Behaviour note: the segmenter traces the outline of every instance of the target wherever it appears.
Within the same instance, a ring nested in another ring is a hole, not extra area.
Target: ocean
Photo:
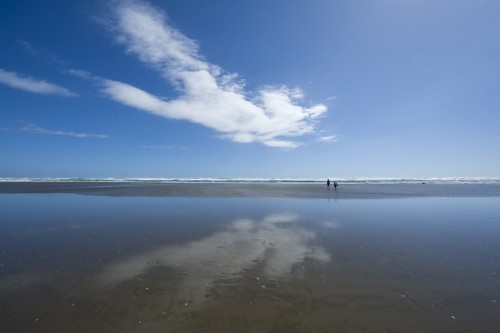
[[[17,178],[13,177],[11,178],[0,178],[0,183],[3,182],[110,182],[115,183],[119,182],[134,183],[325,183],[327,178],[320,178],[316,177],[310,178],[57,178],[43,177],[39,178],[33,177],[29,177]],[[500,177],[452,177],[412,178],[343,178],[329,177],[332,181],[335,180],[344,184],[420,184],[424,183],[431,184],[500,184]]]

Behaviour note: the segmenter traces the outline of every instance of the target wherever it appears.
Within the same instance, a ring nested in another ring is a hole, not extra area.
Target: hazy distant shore
[[[402,197],[485,197],[500,196],[500,185],[496,184],[341,184],[337,190],[332,187],[328,188],[326,184],[316,183],[168,183],[136,182],[73,182],[0,182],[0,193],[66,193],[92,195],[113,196],[190,197],[254,198],[259,197],[288,198],[387,198]]]

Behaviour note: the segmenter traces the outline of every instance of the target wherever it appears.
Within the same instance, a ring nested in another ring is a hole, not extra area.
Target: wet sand
[[[452,196],[331,200],[327,198],[251,198],[147,196],[75,195],[52,189],[51,193],[27,194],[0,194],[0,332],[7,332],[332,332],[500,332],[500,243],[500,197],[468,197]]]
[[[148,182],[0,182],[0,193],[66,193],[111,196],[140,196],[163,197],[205,197],[238,198],[246,197],[255,198],[267,197],[272,198],[332,198],[345,199],[360,198],[413,197],[449,197],[500,196],[500,185],[496,184],[340,184],[337,190],[320,183],[170,183]]]

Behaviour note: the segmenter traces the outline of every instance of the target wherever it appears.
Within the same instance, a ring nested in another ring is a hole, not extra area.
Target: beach
[[[174,183],[138,182],[1,182],[0,187],[0,331],[5,332],[294,332],[499,332],[500,303],[500,190],[497,184],[341,184],[336,191],[322,183]]]
[[[64,193],[109,196],[177,197],[183,197],[260,198],[346,198],[346,199],[423,197],[473,197],[500,196],[500,181],[489,183],[420,183],[341,183],[337,190],[321,182],[158,182],[98,181],[14,182],[0,182],[0,193]]]

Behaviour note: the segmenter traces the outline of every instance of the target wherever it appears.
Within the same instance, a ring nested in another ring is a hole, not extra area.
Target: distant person
[[[330,179],[327,179],[327,187],[330,187]]]
[[[339,184],[335,181],[334,180],[333,184],[335,191],[337,189],[338,185]]]

